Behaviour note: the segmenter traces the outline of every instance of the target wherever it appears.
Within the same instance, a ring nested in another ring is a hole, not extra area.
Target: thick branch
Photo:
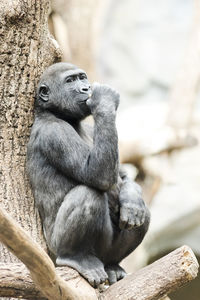
[[[51,300],[81,299],[96,299],[96,295],[94,290],[84,281],[84,289],[80,288],[81,289],[76,288],[73,284],[70,284],[62,279],[61,277],[56,274],[55,269],[53,263],[46,253],[37,243],[33,241],[25,231],[4,211],[0,208],[0,241],[6,245],[8,249],[20,259],[26,266],[29,270],[32,278],[34,282],[45,297]]]
[[[126,300],[130,299],[135,300],[146,300],[169,299],[167,298],[161,298],[165,295],[175,290],[196,277],[198,269],[198,263],[193,253],[189,247],[185,246],[179,248],[152,264],[125,278],[112,286],[103,293],[99,295],[99,298],[107,300],[118,299]],[[25,297],[27,299],[43,299],[41,294],[35,286],[25,266],[18,264],[0,264],[0,296],[5,296],[10,297],[14,295]],[[80,282],[82,279],[82,289],[86,288],[87,284],[76,271],[66,267],[56,268],[56,273],[71,285],[76,286],[78,291],[80,290]],[[84,299],[91,299],[88,293],[88,298]]]
[[[112,286],[104,293],[106,299],[112,300],[116,299],[121,300],[126,300],[130,299],[135,300],[158,300],[163,296],[170,293],[196,277],[198,272],[198,263],[191,249],[187,246],[182,246],[184,247],[179,248],[148,266],[144,268],[133,274],[129,275],[125,278]]]
[[[0,296],[7,297],[20,297],[33,300],[38,299],[43,300],[41,299],[46,299],[43,295],[37,288],[31,278],[30,273],[24,265],[20,263],[0,263]],[[63,279],[63,280],[68,281],[71,287],[76,287],[78,293],[82,289],[86,289],[89,298],[84,299],[91,299],[89,295],[90,295],[90,291],[87,290],[88,283],[78,274],[78,272],[68,267],[60,267],[55,270],[57,275]],[[96,295],[93,299],[97,299]],[[88,287],[92,290],[90,286]],[[80,298],[83,299],[85,298]]]
[[[173,127],[165,126],[156,131],[150,133],[148,137],[141,134],[140,139],[134,140],[129,140],[125,141],[121,140],[119,144],[121,163],[132,163],[137,162],[142,159],[146,157],[159,154],[164,152],[168,152],[172,150],[195,146],[197,143],[197,139],[189,134],[184,130],[180,131],[176,131]]]

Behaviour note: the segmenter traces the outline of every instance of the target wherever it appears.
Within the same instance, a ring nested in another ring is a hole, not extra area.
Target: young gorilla
[[[115,122],[116,112],[119,102],[119,94],[109,86],[95,83],[91,88],[85,72],[73,65],[66,63],[58,63],[51,66],[44,72],[39,84],[35,104],[35,119],[32,129],[27,154],[27,167],[36,203],[42,219],[45,237],[49,248],[56,256],[57,265],[65,265],[73,267],[89,281],[91,285],[96,286],[108,279],[111,284],[125,276],[125,271],[119,266],[119,262],[135,249],[141,242],[148,228],[149,222],[149,212],[142,199],[140,187],[126,176],[119,168],[118,155],[118,140]],[[84,127],[81,121],[91,113],[94,119],[94,130]]]

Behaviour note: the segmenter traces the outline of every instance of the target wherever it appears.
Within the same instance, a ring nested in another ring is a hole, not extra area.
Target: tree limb
[[[55,269],[53,263],[43,249],[34,242],[29,236],[7,213],[0,209],[0,239],[8,248],[13,253],[23,262],[30,271],[31,278],[27,269],[22,264],[0,264],[0,296],[9,297],[17,296],[29,299],[44,299],[46,298],[54,300],[79,299],[92,299],[97,300],[98,296],[95,291],[75,270],[65,267]],[[179,248],[152,264],[130,275],[128,275],[122,280],[113,285],[103,293],[99,294],[99,298],[109,300],[116,299],[129,300],[127,299],[140,300],[156,300],[171,292],[196,277],[198,270],[198,263],[191,249],[187,245]]]
[[[173,150],[179,150],[183,148],[196,146],[195,145],[198,143],[196,138],[188,133],[186,130],[177,131],[172,127],[166,125],[159,129],[151,132],[150,131],[148,136],[142,136],[142,133],[139,140],[129,140],[123,141],[122,139],[119,143],[120,155],[120,159],[121,163],[135,163],[147,157],[160,154],[164,152],[169,152]]]
[[[43,295],[38,289],[34,283],[31,277],[30,273],[26,267],[26,266],[21,263],[0,263],[0,296],[7,297],[22,297],[26,299],[32,299],[30,300],[41,299],[39,300],[47,299]],[[60,277],[67,282],[69,281],[69,285],[76,288],[77,292],[79,292],[79,290],[87,288],[88,283],[80,276],[78,272],[68,267],[60,267],[55,269],[57,276]],[[98,299],[97,298],[94,292],[94,299]],[[90,286],[88,287],[93,290]],[[88,296],[89,298],[89,293]],[[85,298],[80,298],[83,299]]]
[[[118,282],[109,288],[104,294],[106,298],[105,299],[113,300],[115,299],[122,300],[126,300],[130,299],[135,300],[157,300],[177,289],[196,277],[198,272],[198,263],[191,249],[187,246],[182,246],[169,254],[165,256],[148,266],[132,274],[127,276],[122,280]]]
[[[83,299],[87,300],[91,299],[96,299],[96,295],[94,290],[84,279],[80,278],[84,283],[84,288],[85,289],[81,288],[82,282],[79,284],[80,288],[78,289],[72,284],[70,284],[56,274],[54,264],[48,256],[46,252],[35,242],[31,239],[27,233],[2,209],[0,209],[0,241],[5,244],[7,248],[23,262],[29,270],[32,278],[35,284],[45,297],[51,300],[66,300]]]
[[[31,300],[43,300],[45,299],[42,294],[36,287],[34,283],[31,278],[30,274],[26,267],[22,264],[12,263],[8,264],[4,263],[0,263],[0,296],[7,297],[24,297]],[[80,276],[77,271],[70,268],[62,267],[58,267],[60,268],[56,268],[56,273],[64,279],[64,280],[72,282],[76,282],[78,287],[78,280],[80,280]],[[108,299],[107,297],[104,297],[104,293],[99,295],[99,298]],[[164,298],[158,298],[161,300],[169,300],[169,298],[165,296]],[[96,298],[97,300],[98,293]]]

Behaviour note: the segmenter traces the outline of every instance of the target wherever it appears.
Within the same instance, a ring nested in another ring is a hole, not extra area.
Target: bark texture
[[[35,90],[40,76],[44,69],[49,65],[60,59],[60,52],[56,43],[50,36],[48,31],[47,22],[49,7],[49,0],[40,1],[34,0],[5,0],[0,2],[0,200],[1,204],[12,217],[41,245],[45,247],[42,235],[40,222],[38,214],[35,209],[32,195],[30,189],[25,170],[26,146],[29,136],[30,129],[33,119],[33,106]],[[0,245],[0,262],[15,262],[18,260],[2,245]]]
[[[37,288],[34,283],[27,268],[23,265],[19,263],[9,263],[11,264],[0,263],[0,296],[5,296],[9,297],[13,296],[21,298],[22,297],[33,300],[40,299],[40,300],[47,299],[43,295]],[[60,267],[56,269],[56,274],[64,280],[73,288],[73,287],[80,291],[80,297],[82,296],[82,298],[73,298],[74,299],[83,299],[87,300],[92,299],[97,300],[97,296],[94,289],[79,275],[77,271],[67,267]],[[83,295],[86,291],[87,295],[84,299]],[[51,299],[55,299],[53,294]]]
[[[182,246],[184,247],[179,248],[148,266],[132,274],[127,276],[122,280],[118,282],[112,286],[104,293],[105,299],[114,300],[114,299],[123,300],[157,300],[172,292],[182,286],[187,282],[191,280],[197,276],[198,270],[198,263],[191,249],[187,246]]]
[[[94,290],[83,278],[79,277],[78,282],[74,281],[70,283],[64,281],[61,277],[56,274],[54,264],[46,253],[37,243],[33,241],[31,237],[2,209],[0,209],[0,241],[4,243],[10,251],[20,259],[26,266],[29,270],[34,283],[46,298],[50,300],[96,300],[96,295]],[[13,273],[18,274],[24,270],[20,267],[20,271],[16,272],[16,267]],[[37,294],[36,292],[31,293],[27,296],[30,298]],[[70,268],[63,268],[65,273]],[[25,288],[23,288],[23,294],[20,296],[24,296]],[[25,278],[21,277],[21,281],[23,282]],[[20,281],[14,279],[13,282]],[[10,283],[12,286],[12,281]]]
[[[122,280],[113,285],[103,292],[95,295],[95,291],[89,285],[76,271],[66,267],[56,268],[56,274],[54,283],[49,280],[49,291],[52,291],[52,286],[58,283],[60,284],[60,290],[63,290],[64,285],[60,282],[64,279],[74,293],[65,298],[62,297],[64,294],[58,298],[54,292],[54,294],[50,293],[48,299],[71,299],[72,300],[79,299],[110,300],[114,299],[125,300],[168,300],[165,295],[179,288],[196,277],[198,272],[198,263],[191,249],[187,246],[179,248],[150,265],[132,274],[127,276]],[[26,267],[20,264],[16,264],[0,264],[0,296],[8,296],[17,295],[20,297],[24,297],[27,299],[44,299],[33,282]],[[43,267],[46,257],[42,258],[43,252],[39,252],[40,258],[40,267],[34,271],[35,273],[34,282],[38,272],[39,279],[43,272]],[[23,258],[24,254],[22,252],[20,257],[24,261],[28,261],[27,267],[32,268],[32,262],[26,257],[29,255],[34,255],[25,247],[26,250],[25,259]],[[51,276],[52,271],[50,267],[47,279]],[[46,281],[45,287],[48,292],[48,281]],[[38,251],[34,247],[30,247],[31,251]],[[41,282],[37,287],[42,287],[43,283]],[[8,240],[8,245],[14,245]],[[46,277],[41,280],[45,283]],[[16,249],[15,245],[12,251],[16,251]],[[44,268],[45,270],[48,266],[48,262]],[[27,241],[27,246],[30,241]],[[33,256],[37,257],[37,254]]]

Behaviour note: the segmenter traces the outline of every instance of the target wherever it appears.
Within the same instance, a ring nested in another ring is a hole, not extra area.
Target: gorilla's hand
[[[104,113],[102,114],[111,113],[115,113],[118,107],[119,103],[120,96],[119,93],[109,86],[104,84],[94,83],[92,87],[92,96],[86,102],[90,109],[92,114],[94,115],[97,113]]]
[[[134,182],[130,181],[129,181],[122,185],[119,196],[120,208],[120,216],[119,225],[120,229],[126,229],[130,230],[134,227],[138,227],[142,225],[144,223],[146,214],[146,207],[144,202],[142,198],[142,195],[140,186]]]

